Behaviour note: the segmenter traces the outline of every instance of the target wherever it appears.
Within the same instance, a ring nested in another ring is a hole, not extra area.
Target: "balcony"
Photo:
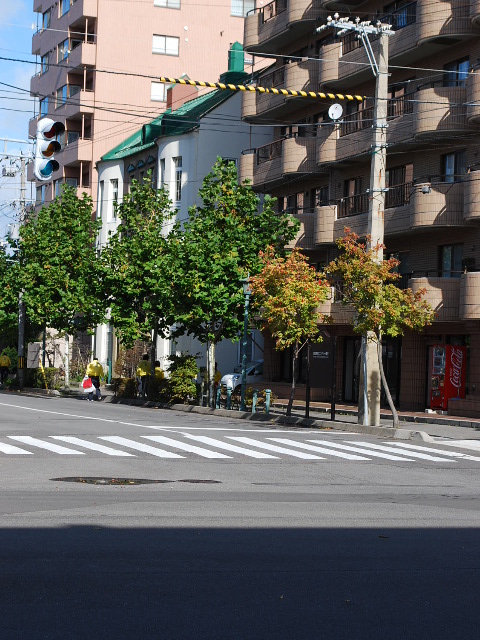
[[[48,7],[51,3],[46,1],[47,0],[34,0],[33,7],[33,11],[36,13],[43,13]]]
[[[245,51],[251,50],[262,53],[274,53],[287,44],[310,34],[318,18],[326,18],[328,14],[310,0],[274,0],[263,7],[258,8],[247,16],[245,21],[244,42]]]
[[[335,288],[331,286],[330,298],[316,308],[317,312],[331,317],[333,324],[340,324],[347,325],[353,323],[355,312],[354,308],[349,305],[343,304],[341,301],[335,300]]]
[[[315,138],[311,137],[304,137],[297,134],[283,140],[282,157],[282,173],[286,175],[308,173],[312,173],[315,169]]]
[[[480,319],[480,272],[467,272],[461,275],[460,284],[460,318],[463,320],[476,320]]]
[[[337,151],[337,127],[327,124],[325,124],[317,129],[316,148],[316,159],[317,165],[324,165],[335,161],[337,156],[336,149]]]
[[[470,12],[469,3],[464,0],[451,0],[447,2],[436,2],[433,8],[431,3],[423,1],[417,2],[417,44],[420,45],[424,42],[429,41],[435,44],[445,39],[450,40],[450,44],[454,44],[454,40],[460,39],[471,36],[475,34],[470,18]]]
[[[82,21],[86,18],[90,19],[97,18],[98,13],[97,6],[98,3],[97,0],[75,0],[74,4],[71,6],[70,11],[65,15],[69,16],[69,24],[74,25],[77,21],[82,20]]]
[[[334,205],[324,205],[315,207],[314,230],[314,245],[330,244],[334,242],[334,225],[337,213],[337,207]]]
[[[254,167],[253,186],[260,186],[258,185],[281,183],[283,176],[282,170],[283,160],[282,156],[284,139],[280,139],[258,148],[255,154]]]
[[[314,213],[301,213],[294,213],[292,216],[300,222],[300,226],[297,235],[287,246],[287,248],[292,249],[295,247],[305,250],[306,249],[314,249]]]
[[[339,70],[339,60],[341,53],[341,43],[337,41],[333,43],[324,45],[320,50],[319,55],[320,58],[319,63],[319,71],[320,89],[321,91],[323,86],[338,78]]]
[[[410,228],[410,200],[413,188],[413,183],[409,182],[403,184],[391,186],[385,195],[385,208],[384,217],[385,223],[384,225],[385,235],[391,235],[408,231]]]
[[[273,117],[277,111],[281,111],[285,100],[285,96],[276,94],[264,93],[256,93],[256,105],[255,116],[262,117],[266,115]],[[285,88],[285,67],[282,66],[259,78],[258,85],[267,89],[275,88],[277,89],[281,89]]]
[[[256,92],[247,91],[242,93],[242,110],[241,115],[243,120],[249,121],[256,116],[256,104],[257,96]]]
[[[463,226],[464,196],[464,186],[463,182],[438,182],[436,183],[417,184],[411,196],[411,216],[410,223],[412,229],[430,227],[442,227]],[[424,193],[421,187],[431,188],[431,193]]]
[[[464,184],[464,208],[463,217],[464,221],[480,221],[480,170],[474,170],[466,174]]]
[[[480,69],[477,64],[474,67],[474,73],[469,74],[467,81],[467,89],[466,93],[467,107],[467,118],[471,123],[480,124]]]
[[[81,199],[83,195],[84,194],[90,197],[92,197],[92,191],[90,186],[83,186],[81,187],[77,187],[76,192],[77,198]]]
[[[409,282],[411,288],[414,293],[422,289],[427,289],[424,298],[431,306],[435,312],[435,322],[450,322],[459,320],[460,288],[461,283],[460,278],[439,277],[438,275],[432,277],[427,274],[419,277],[412,277]]]
[[[65,166],[76,166],[83,162],[92,162],[92,140],[84,139],[78,139],[78,140],[65,146],[62,151],[57,156],[58,161]]]
[[[415,97],[416,101],[414,105],[413,132],[416,138],[427,137],[444,137],[448,134],[455,135],[459,133],[465,133],[475,131],[475,127],[467,122],[466,103],[466,87],[433,86],[419,89]]]
[[[368,212],[369,206],[369,201],[368,194],[364,193],[344,197],[338,200],[337,201],[337,216],[339,220],[342,219]],[[346,225],[350,226],[349,222],[345,222]]]
[[[55,111],[55,117],[60,117],[68,119],[78,119],[83,114],[88,114],[90,115],[94,113],[94,92],[82,90],[69,98],[66,103],[58,107]]]
[[[318,86],[319,70],[319,65],[318,61],[312,60],[299,60],[285,65],[285,73],[284,80],[286,89],[293,90],[316,91]],[[287,100],[295,100],[295,98],[287,97]]]
[[[83,42],[78,45],[69,52],[68,61],[70,70],[85,67],[94,67],[96,64],[96,44],[87,42]]]
[[[239,174],[239,179],[241,183],[248,179],[250,185],[253,184],[253,179],[256,154],[255,150],[250,149],[242,152],[240,157]]]

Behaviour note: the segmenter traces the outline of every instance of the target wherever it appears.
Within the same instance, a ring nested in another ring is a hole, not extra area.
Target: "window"
[[[179,56],[179,38],[177,37],[161,35],[153,35],[152,53],[168,55],[175,56]]]
[[[169,8],[176,9],[180,9],[180,0],[154,0],[154,6]]]
[[[80,133],[76,131],[68,131],[67,134],[67,145],[75,143],[80,137]]]
[[[466,154],[465,150],[460,150],[455,152],[449,153],[442,156],[442,181],[449,183],[458,182],[462,181],[464,176],[466,173]]]
[[[55,108],[57,109],[66,103],[67,97],[67,86],[65,85],[56,90],[56,106]]]
[[[76,178],[66,178],[65,181],[66,184],[71,187],[75,189],[78,188],[78,179]]]
[[[255,0],[231,0],[231,16],[245,17],[249,11],[255,9]]]
[[[104,180],[100,180],[102,181],[99,181],[98,200],[97,216],[98,218],[102,218],[103,208],[104,186]]]
[[[151,100],[155,101],[166,102],[166,86],[164,83],[156,82],[151,82]]]
[[[444,65],[444,77],[443,86],[447,87],[464,86],[465,87],[470,67],[469,58],[463,58]]]
[[[450,245],[439,246],[439,254],[441,277],[450,278],[455,277],[460,278],[463,270],[462,268],[463,254],[463,244],[454,244]]]
[[[118,202],[118,179],[111,179],[110,182],[111,187],[112,213],[112,219],[116,219],[116,206]]]
[[[69,44],[68,39],[66,39],[58,45],[58,62],[60,62],[67,58],[69,53]]]
[[[61,194],[62,186],[62,180],[58,180],[54,181],[54,193],[55,197],[57,197]]]
[[[46,97],[40,100],[40,116],[42,117],[47,115],[49,110],[48,97]]]
[[[237,158],[223,157],[222,160],[223,163],[228,166],[229,163],[233,163],[237,168]]]
[[[79,85],[68,85],[68,97],[70,98],[74,96],[81,91],[82,87]]]
[[[329,204],[329,187],[327,186],[318,187],[315,191],[316,205],[319,206],[325,206]]]
[[[165,187],[165,160],[163,157],[161,160],[160,158],[160,163],[159,168],[160,174],[159,179],[160,177],[160,181],[159,185],[161,189]]]
[[[51,10],[49,9],[43,13],[42,18],[42,29],[48,29],[50,26],[51,14]]]
[[[49,55],[47,52],[47,54],[41,57],[41,72],[42,74],[48,71],[49,65]]]
[[[180,203],[182,192],[182,157],[173,158],[173,162],[175,170],[175,201]]]
[[[62,16],[66,14],[70,9],[70,7],[73,2],[73,0],[61,0],[60,5],[60,16]]]

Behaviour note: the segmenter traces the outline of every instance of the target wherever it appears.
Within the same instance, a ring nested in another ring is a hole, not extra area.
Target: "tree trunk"
[[[208,340],[207,343],[207,370],[208,392],[208,407],[215,407],[214,388],[215,366],[215,342]]]
[[[291,415],[295,393],[296,379],[296,372],[298,356],[298,343],[296,343],[293,350],[292,365],[292,383],[289,401],[287,407],[286,416],[291,416]]]
[[[393,427],[398,429],[399,425],[399,419],[398,414],[394,405],[393,401],[388,385],[383,366],[382,351],[381,336],[377,340],[377,350],[379,367],[380,371],[381,379],[386,395],[388,403],[392,413],[393,421]]]

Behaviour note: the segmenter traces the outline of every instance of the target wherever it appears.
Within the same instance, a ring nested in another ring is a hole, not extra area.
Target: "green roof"
[[[229,90],[216,90],[204,94],[185,103],[174,111],[167,110],[114,148],[101,157],[102,161],[122,159],[155,146],[156,138],[182,135],[198,127],[202,117],[232,96],[233,92]]]

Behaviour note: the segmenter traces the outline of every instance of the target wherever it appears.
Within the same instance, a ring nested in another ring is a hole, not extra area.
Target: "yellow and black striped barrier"
[[[313,92],[310,91],[269,88],[253,85],[238,85],[227,83],[227,84],[219,82],[215,83],[211,82],[198,81],[181,78],[159,77],[158,81],[165,84],[178,84],[204,87],[225,90],[251,92],[290,96],[302,98],[324,99],[327,100],[346,101],[363,102],[366,98],[365,96],[348,94],[335,93]]]

